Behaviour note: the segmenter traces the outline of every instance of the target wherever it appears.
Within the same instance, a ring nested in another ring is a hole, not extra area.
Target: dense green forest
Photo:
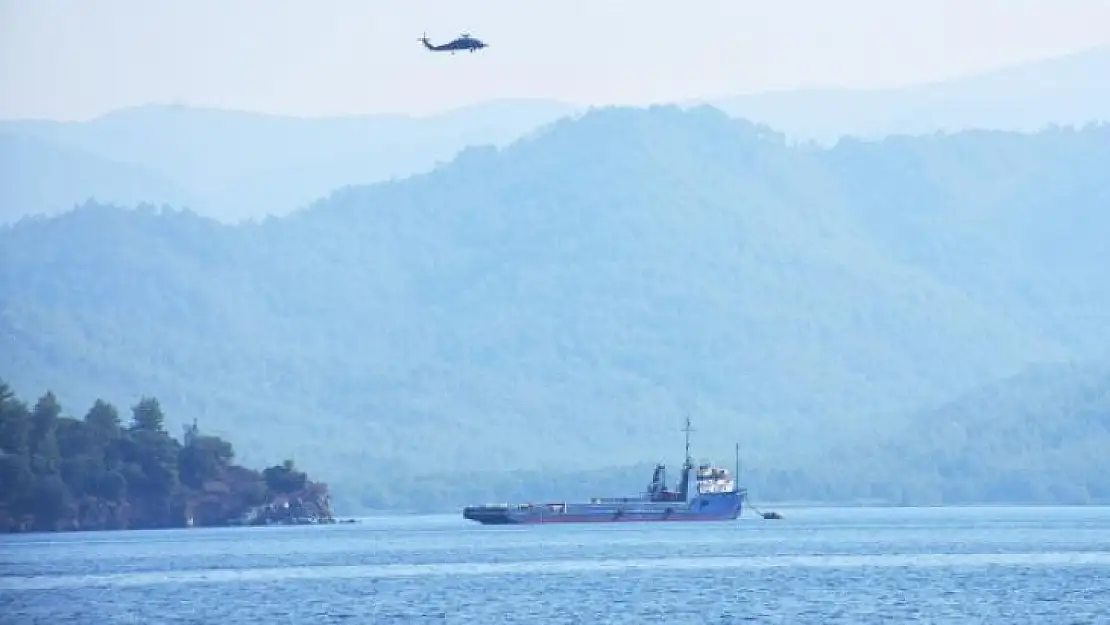
[[[147,528],[332,520],[326,485],[314,483],[289,460],[259,472],[236,465],[232,444],[217,436],[202,434],[194,422],[180,442],[165,430],[165,416],[156,397],[143,397],[131,409],[131,423],[124,425],[115,406],[98,398],[82,419],[65,416],[56,395],[48,391],[29,407],[0,379],[0,531],[38,531]]]
[[[1007,502],[1062,503],[1110,503],[1110,385],[1110,362],[1090,363],[1059,363],[1031,367],[1014,376],[986,385],[916,416],[893,440],[881,444],[872,469],[898,468],[900,475],[885,477],[885,489],[897,500],[942,503]],[[841,461],[850,462],[852,454],[845,454]]]
[[[648,478],[635,464],[682,460],[679,427],[685,413],[695,419],[694,453],[728,463],[740,439],[754,492],[767,499],[934,501],[939,497],[1002,500],[1022,494],[995,484],[1014,459],[961,444],[960,420],[1008,423],[1012,413],[991,404],[944,415],[957,425],[931,430],[938,408],[1041,363],[1099,362],[1110,354],[1110,264],[1101,261],[1110,224],[1110,127],[1049,128],[1037,133],[972,132],[841,142],[830,148],[789,144],[780,134],[707,108],[600,109],[554,124],[505,148],[473,147],[431,173],[373,186],[345,188],[288,217],[229,227],[184,210],[88,204],[54,218],[29,219],[0,231],[0,374],[20,388],[51,388],[79,403],[144,388],[160,397],[175,428],[198,418],[210,432],[235,440],[242,461],[254,464],[289,453],[313,466],[348,507],[412,508],[552,490],[636,490]],[[1095,471],[1096,463],[1067,437],[1013,426],[1009,431],[1028,471],[1052,469],[1027,499],[1067,499],[1066,481]],[[942,449],[975,481],[948,492],[938,485]],[[1067,436],[1106,442],[1097,420],[1077,420]],[[1069,407],[1045,401],[1038,415],[1047,420],[1070,419]],[[1067,373],[1041,381],[1045,388],[1067,388]],[[1075,452],[1066,470],[1047,458]]]

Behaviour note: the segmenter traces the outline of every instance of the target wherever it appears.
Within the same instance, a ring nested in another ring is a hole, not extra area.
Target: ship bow
[[[515,523],[514,519],[510,516],[508,506],[494,506],[482,505],[480,506],[468,506],[464,508],[463,513],[464,518],[484,524],[491,525],[502,525]]]

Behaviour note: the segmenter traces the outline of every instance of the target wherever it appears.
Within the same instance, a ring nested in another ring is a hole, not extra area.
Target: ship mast
[[[687,466],[692,466],[692,460],[690,454],[690,433],[692,432],[691,423],[689,416],[686,416],[685,421],[685,426],[683,430],[685,433],[685,462]]]
[[[739,491],[740,469],[740,442],[735,442],[735,473],[733,477],[734,491]]]
[[[685,420],[685,426],[683,430],[685,433],[685,460],[682,471],[681,481],[679,486],[680,496],[683,501],[688,501],[690,474],[693,467],[692,459],[690,455],[690,434],[693,430],[691,424],[688,414]]]

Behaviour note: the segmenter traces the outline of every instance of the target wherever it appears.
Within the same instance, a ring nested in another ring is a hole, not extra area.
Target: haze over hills
[[[158,173],[140,165],[113,161],[98,155],[27,136],[0,134],[0,224],[13,222],[26,214],[55,214],[72,209],[78,198],[118,202],[124,205],[135,205],[153,199],[178,206],[191,204],[189,193]]]
[[[889,458],[902,458],[913,472],[924,477],[915,494],[929,496],[935,501],[973,502],[992,499],[1084,503],[1092,499],[1110,502],[1110,454],[1105,453],[1110,427],[1110,362],[1100,362],[1030,367],[1016,375],[982,387],[918,416],[883,449]]]
[[[348,184],[366,184],[425,171],[471,144],[504,145],[557,119],[579,112],[582,108],[553,100],[495,100],[429,117],[376,115],[324,118],[301,118],[178,106],[143,106],[117,111],[86,122],[0,121],[0,133],[23,138],[24,143],[0,142],[0,159],[9,163],[34,163],[35,172],[50,172],[51,185],[42,185],[36,175],[7,175],[0,207],[0,220],[9,222],[25,214],[53,214],[91,199],[130,207],[141,201],[183,207],[225,221],[286,214]],[[1032,131],[1053,123],[1069,125],[1110,118],[1110,49],[1098,49],[1065,57],[1031,62],[991,72],[917,87],[877,91],[805,90],[711,99],[712,104],[733,115],[772,126],[792,139],[831,141],[845,134],[872,137],[974,128]]]
[[[1004,503],[1084,504],[1110,501],[1110,457],[1104,452],[1110,435],[1110,362],[1033,366],[1009,377],[983,385],[937,407],[922,411],[885,435],[861,439],[833,448],[821,462],[799,467],[776,464],[742,464],[742,482],[752,487],[753,504],[764,505],[768,499],[815,503],[859,501],[918,505]],[[430,478],[419,482],[420,491],[434,493],[433,499],[447,501],[544,501],[581,500],[602,493],[627,492],[649,477],[654,464],[646,462],[635,466],[562,473],[515,472],[508,474],[474,474],[445,483]],[[398,494],[371,490],[367,502],[376,506]],[[681,458],[681,448],[671,456]]]
[[[794,138],[816,140],[829,143],[845,135],[874,138],[895,134],[927,134],[938,131],[952,132],[968,129],[990,129],[1020,131],[1037,131],[1048,125],[1081,125],[1094,121],[1110,121],[1110,46],[1054,58],[1031,61],[978,74],[923,85],[894,89],[856,90],[829,88],[793,90],[712,99],[708,102],[731,114],[769,125]]]
[[[51,144],[64,157],[76,150],[118,163],[117,169],[97,176],[98,186],[84,179],[79,169],[67,176],[62,165],[44,164],[57,170],[56,192],[46,199],[15,191],[16,197],[29,196],[29,204],[5,206],[6,214],[48,214],[71,208],[91,197],[128,206],[137,203],[127,186],[112,181],[131,177],[135,168],[147,169],[173,183],[150,187],[148,196],[140,199],[156,205],[168,203],[227,221],[286,214],[348,184],[369,183],[426,170],[470,144],[502,144],[575,109],[571,105],[545,100],[498,100],[426,117],[399,115],[369,115],[323,118],[303,118],[180,106],[149,105],[116,111],[86,122],[57,122],[42,120],[0,121],[0,132],[36,140],[36,145]],[[22,160],[18,145],[0,144],[4,160]],[[189,191],[184,196],[175,186]]]
[[[646,109],[602,109],[559,122],[504,148],[467,148],[449,164],[404,180],[346,189],[284,218],[231,227],[189,212],[135,211],[97,205],[0,229],[0,326],[5,378],[22,393],[51,388],[78,414],[99,394],[123,404],[143,393],[159,396],[173,424],[199,419],[202,428],[234,439],[243,462],[271,462],[293,447],[298,462],[343,492],[377,506],[447,505],[477,488],[471,473],[549,469],[544,477],[502,476],[498,493],[575,471],[679,457],[678,423],[687,411],[697,421],[697,453],[729,462],[734,439],[743,438],[752,482],[766,497],[888,496],[895,501],[933,500],[938,490],[927,458],[948,441],[923,442],[918,456],[894,456],[881,451],[952,398],[1040,363],[1101,361],[1110,353],[1110,264],[1103,263],[1110,201],[1110,125],[1022,134],[991,132],[842,142],[832,149],[790,145],[776,132],[708,109]],[[1085,454],[1110,440],[1100,421],[1083,418],[1069,431]],[[965,454],[979,476],[996,476],[1004,458]],[[1059,449],[1030,433],[1026,453],[1043,460]],[[1071,471],[1091,475],[1097,497],[1096,461],[1077,455]],[[965,492],[1011,496],[1015,491],[983,487],[985,477]]]

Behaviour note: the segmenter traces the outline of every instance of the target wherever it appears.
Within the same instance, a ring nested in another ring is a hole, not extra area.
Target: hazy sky
[[[413,0],[0,0],[0,117],[88,118],[117,107],[168,102],[306,115],[396,111],[422,113],[500,97],[545,97],[580,103],[640,103],[804,86],[883,86],[921,82],[1110,43],[1110,0],[562,0],[555,2],[496,0],[439,1]],[[430,54],[416,40],[424,30],[437,43],[467,31],[492,45],[478,54]]]

